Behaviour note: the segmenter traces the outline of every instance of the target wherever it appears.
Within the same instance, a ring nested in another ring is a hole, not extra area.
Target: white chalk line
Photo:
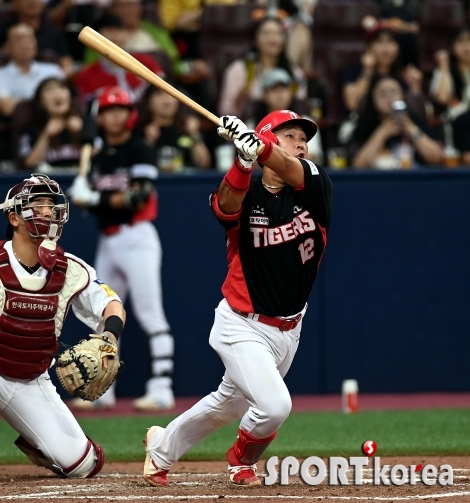
[[[26,494],[0,496],[0,500],[38,499],[47,497],[49,499],[66,499],[73,500],[90,499],[90,496],[82,493],[93,493],[92,498],[99,500],[117,501],[136,500],[178,500],[185,499],[189,500],[198,499],[204,500],[209,499],[217,499],[221,495],[128,495],[124,496],[96,495],[96,490],[123,489],[121,484],[115,483],[107,483],[80,485],[68,484],[40,486],[43,491]],[[305,496],[283,495],[223,495],[223,499],[242,499],[246,500],[257,499],[290,499],[327,500],[336,499],[340,500],[401,501],[451,497],[470,496],[470,491],[454,491],[454,492],[423,495],[397,496],[384,497],[378,496],[330,496],[326,495],[318,496],[309,495]],[[222,473],[188,473],[171,473],[169,479],[187,477],[221,477]],[[136,478],[141,474],[124,474],[115,472],[108,474],[101,474],[96,478]],[[177,482],[178,486],[203,486],[204,482],[194,481]],[[470,469],[454,469],[455,472],[469,473]],[[455,475],[454,479],[466,479],[467,475]],[[362,479],[364,483],[373,483],[373,478]],[[468,484],[454,484],[454,486],[468,486]],[[364,469],[363,472],[372,472],[372,469]],[[348,470],[348,474],[352,474],[354,470]]]
[[[191,476],[196,476],[200,478],[220,476],[222,473],[197,473],[193,472],[175,473],[169,473],[170,478],[181,478]],[[100,473],[93,478],[133,478],[142,474],[124,474],[116,472],[107,474]],[[461,469],[457,468],[452,470],[455,472],[470,473],[470,469]],[[363,473],[372,473],[374,469],[363,469]],[[348,476],[349,475],[355,472],[350,468],[347,472]],[[260,476],[266,476],[266,473],[260,472],[259,473]],[[458,478],[460,476],[454,475],[454,478]],[[465,475],[460,477],[465,478]]]
[[[138,495],[116,496],[101,496],[93,495],[91,498],[95,500],[121,501],[138,500],[146,501],[165,500],[196,500],[217,499],[221,496],[225,499],[231,499],[254,500],[261,499],[270,500],[294,499],[305,500],[357,500],[380,501],[406,501],[465,496],[470,496],[470,490],[463,492],[439,493],[425,495],[415,495],[402,497],[398,496],[381,497],[377,496],[373,497],[361,496],[315,496],[309,495],[303,496],[285,495],[248,495],[244,494],[236,495],[222,495],[218,494],[212,495]],[[37,493],[35,494],[25,494],[14,496],[0,496],[0,500],[12,500],[39,499],[47,496],[50,499],[89,499],[91,496],[57,495],[53,493]]]
[[[218,477],[222,475],[222,472],[214,473],[196,473],[192,472],[176,473],[169,473],[170,478],[176,478],[192,476],[196,476],[201,478],[206,477]],[[95,476],[94,478],[106,478],[110,477],[115,478],[133,478],[138,477],[142,475],[142,473],[130,474],[126,474],[116,473],[104,474],[102,473]],[[260,475],[265,475],[264,473]]]

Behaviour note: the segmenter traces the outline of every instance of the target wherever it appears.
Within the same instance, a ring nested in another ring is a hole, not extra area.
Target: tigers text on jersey
[[[139,137],[134,134],[122,145],[111,146],[104,144],[101,151],[93,158],[91,176],[93,189],[108,195],[114,192],[125,192],[134,181],[150,180],[154,182],[159,174],[155,164],[155,157],[152,149]],[[111,226],[134,223],[138,221],[153,220],[157,217],[157,201],[156,193],[151,195],[144,208],[137,213],[127,209],[119,209],[111,208],[105,199],[93,210],[98,216],[98,224],[101,230]]]
[[[330,179],[322,168],[316,166],[310,161],[300,159],[304,169],[304,186],[299,190],[287,185],[277,193],[271,193],[263,187],[260,179],[252,181],[244,200],[239,220],[235,221],[227,221],[219,216],[219,220],[226,229],[229,269],[222,291],[230,306],[241,311],[276,316],[289,316],[299,313],[304,307],[309,297],[326,244],[331,215],[331,202],[332,188]]]

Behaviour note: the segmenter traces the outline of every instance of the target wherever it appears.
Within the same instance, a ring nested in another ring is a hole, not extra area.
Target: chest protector
[[[49,368],[59,346],[57,342],[70,301],[87,286],[89,279],[87,271],[81,264],[64,256],[63,249],[57,248],[58,259],[54,268],[48,272],[43,284],[39,290],[28,289],[28,284],[19,280],[10,263],[8,254],[4,247],[4,243],[0,243],[0,375],[13,378],[31,380],[37,378]]]

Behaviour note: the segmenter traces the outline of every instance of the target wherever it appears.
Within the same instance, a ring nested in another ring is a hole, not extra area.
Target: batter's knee
[[[266,417],[268,422],[273,425],[276,429],[286,420],[290,413],[292,408],[292,402],[289,394],[280,394],[268,401],[262,405],[262,409]]]

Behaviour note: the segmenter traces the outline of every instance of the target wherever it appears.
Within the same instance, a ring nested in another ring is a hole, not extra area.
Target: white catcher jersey
[[[117,294],[107,285],[100,281],[97,277],[95,269],[79,258],[71,254],[66,252],[64,256],[72,259],[83,267],[89,276],[89,282],[85,289],[73,298],[71,302],[72,309],[77,318],[84,323],[94,331],[100,333],[104,328],[103,311],[110,302],[114,300],[121,301]],[[10,263],[17,277],[28,281],[29,278],[46,278],[48,271],[42,267],[32,274],[28,273],[19,262],[13,253],[11,240],[3,245],[9,256]]]

